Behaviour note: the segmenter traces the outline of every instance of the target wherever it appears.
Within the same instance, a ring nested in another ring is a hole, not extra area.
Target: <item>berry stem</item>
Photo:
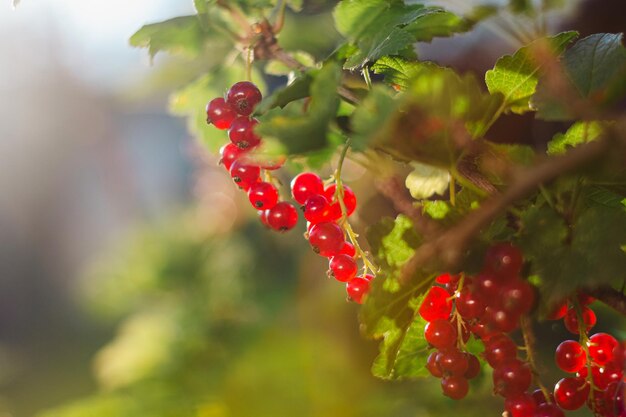
[[[453,206],[457,205],[456,204],[456,183],[454,178],[451,174],[450,177],[449,184],[450,204]]]
[[[369,68],[366,66],[364,66],[361,71],[364,79],[367,86],[368,90],[371,90],[372,88],[372,83],[371,78],[369,72]]]
[[[537,367],[535,357],[535,336],[532,327],[531,319],[526,314],[520,318],[520,326],[522,333],[525,347],[526,359],[532,371],[533,377],[537,386],[539,387],[548,403],[551,403],[550,392],[542,382]]]
[[[585,353],[587,360],[586,366],[587,368],[587,375],[586,380],[590,387],[590,393],[589,395],[592,402],[593,402],[595,387],[592,374],[592,361],[589,359],[591,358],[589,350],[589,341],[586,324],[582,312],[582,307],[577,297],[572,297],[570,300],[575,310],[577,318],[578,323],[579,335],[579,342]]]

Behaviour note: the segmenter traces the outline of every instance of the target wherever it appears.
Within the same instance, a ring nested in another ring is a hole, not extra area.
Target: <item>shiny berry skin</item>
[[[343,254],[339,254],[332,257],[329,263],[330,275],[338,281],[342,282],[346,282],[350,280],[356,276],[358,269],[357,264],[353,257]]]
[[[578,319],[575,308],[570,308],[567,312],[564,318],[564,324],[567,330],[574,334],[579,334],[579,326]],[[596,316],[594,312],[589,308],[583,306],[581,310],[583,321],[588,332],[596,323]]]
[[[578,301],[581,305],[586,306],[594,302],[595,298],[583,292],[578,292],[577,297]]]
[[[610,366],[600,367],[593,365],[592,368],[592,377],[595,387],[602,390],[606,389],[609,384],[615,381],[620,381],[623,376],[623,372],[622,367]]]
[[[250,189],[251,185],[259,181],[260,181],[260,167],[253,165],[249,165],[237,160],[232,163],[230,170],[230,174],[236,184],[242,189],[246,191]]]
[[[330,204],[331,216],[332,220],[336,220],[341,218],[342,214],[341,209],[339,202],[335,200],[336,184],[331,184],[324,189],[324,195]],[[343,200],[346,210],[347,216],[350,216],[354,211],[356,209],[357,203],[356,197],[353,191],[347,186],[343,184]]]
[[[501,364],[493,371],[493,379],[494,391],[504,397],[508,397],[525,392],[529,387],[531,382],[532,376],[530,369],[525,363],[516,359],[512,359]]]
[[[316,254],[326,257],[338,255],[343,247],[344,243],[344,234],[340,227],[337,224],[329,222],[324,222],[314,225],[311,229],[309,235],[309,243]]]
[[[436,348],[441,349],[452,347],[456,342],[457,332],[450,322],[444,319],[437,319],[426,324],[425,331],[425,337],[426,341]]]
[[[474,335],[482,340],[487,340],[491,337],[498,333],[485,324],[478,321],[475,322],[470,324],[469,329]]]
[[[259,210],[258,212],[259,218],[262,224],[268,228],[272,228],[271,227],[268,222],[268,217],[269,210]]]
[[[501,287],[501,283],[497,280],[493,274],[489,273],[482,272],[475,278],[472,284],[473,291],[479,294],[487,300],[491,299],[498,296],[498,293]]]
[[[494,245],[489,248],[485,255],[484,265],[486,270],[491,272],[501,279],[509,279],[518,276],[521,271],[523,261],[523,257],[520,250],[509,242],[502,242]]]
[[[461,352],[455,348],[451,348],[442,351],[437,357],[437,362],[442,372],[446,375],[464,376],[464,375],[468,368],[468,362],[466,357],[463,352]]]
[[[311,223],[316,224],[321,222],[330,221],[330,206],[326,198],[322,195],[316,194],[318,195],[313,195],[307,199],[303,207],[305,219]]]
[[[243,81],[235,84],[231,87],[227,93],[227,102],[239,115],[248,116],[253,112],[254,108],[262,99],[262,95],[259,89],[252,83],[247,81]]]
[[[435,282],[444,285],[450,283],[451,279],[451,275],[449,273],[445,273],[436,277]]]
[[[457,376],[450,376],[442,378],[441,385],[444,395],[455,400],[459,400],[465,397],[469,390],[469,386],[467,381],[465,378]]]
[[[356,251],[354,246],[349,242],[344,242],[344,244],[340,252],[340,254],[344,254],[350,256],[350,257],[354,257],[356,255]]]
[[[353,301],[359,304],[362,304],[364,296],[369,292],[370,284],[370,280],[362,277],[355,277],[346,283],[346,290],[349,298]]]
[[[423,319],[430,322],[436,319],[449,319],[452,309],[452,302],[450,299],[451,296],[445,289],[435,286],[430,288],[430,289],[425,296],[419,308],[418,312]]]
[[[505,398],[505,410],[509,412],[510,417],[532,417],[536,408],[535,402],[532,396],[526,393],[524,393]]]
[[[482,318],[489,326],[500,332],[508,333],[516,329],[519,325],[519,315],[509,312],[498,306],[493,307],[488,305]]]
[[[543,403],[545,404],[538,405],[532,417],[565,417],[565,415],[561,409],[557,406],[553,404],[549,403]]]
[[[549,320],[558,320],[562,318],[566,315],[568,309],[568,305],[567,300],[553,306],[551,312],[546,318]]]
[[[324,187],[322,179],[316,174],[309,172],[305,172],[295,176],[291,182],[291,192],[295,201],[302,205],[304,205],[309,197],[316,195],[324,195]]]
[[[486,305],[483,297],[476,293],[471,291],[467,288],[464,288],[458,295],[456,299],[456,307],[459,313],[465,320],[479,318],[484,313]]]
[[[575,410],[584,405],[589,395],[590,388],[586,381],[581,378],[563,378],[555,385],[554,394],[556,403],[562,408],[566,410]]]
[[[290,230],[297,224],[298,218],[297,210],[294,206],[287,202],[278,202],[275,206],[268,210],[267,217],[268,223],[272,229],[283,232]]]
[[[519,315],[527,314],[533,308],[535,297],[535,292],[532,286],[526,281],[515,279],[504,286],[501,290],[502,298],[502,306],[505,311]]]
[[[247,152],[238,147],[232,143],[229,143],[222,146],[219,151],[221,156],[220,160],[220,164],[224,166],[226,170],[230,170],[231,167],[234,161],[238,160],[242,155]]]
[[[468,362],[468,368],[463,376],[467,379],[472,379],[479,375],[481,368],[480,363],[478,359],[475,355],[469,353],[465,353],[466,358]]]
[[[229,129],[233,121],[237,116],[237,114],[233,108],[228,105],[224,99],[220,97],[212,100],[208,103],[206,109],[207,119],[207,123],[213,124],[217,128],[221,130]]]
[[[247,117],[240,116],[233,121],[229,130],[228,135],[231,142],[242,149],[248,149],[258,145],[261,141],[261,139],[253,130],[258,123],[257,119],[250,119]]]
[[[258,182],[251,185],[250,189],[248,191],[248,195],[250,203],[257,209],[269,209],[273,207],[278,201],[279,196],[276,188],[271,184],[267,182]]]
[[[485,344],[485,350],[483,354],[490,366],[494,368],[505,362],[516,358],[517,354],[517,347],[514,341],[508,336],[502,333],[498,333],[488,339]]]
[[[600,365],[604,365],[610,362],[613,358],[613,351],[618,345],[617,340],[612,336],[606,333],[596,333],[589,338],[589,355],[594,362]]]
[[[566,372],[573,373],[577,372],[586,366],[586,354],[582,346],[577,342],[572,340],[568,340],[563,342],[557,347],[555,355],[555,362],[559,368]]]
[[[535,389],[537,390],[533,391],[532,396],[537,406],[548,403],[546,399],[545,395],[541,389]],[[552,393],[549,393],[550,398],[550,402],[554,402],[554,399]]]
[[[428,371],[429,371],[431,375],[437,378],[441,378],[443,375],[443,373],[439,366],[437,359],[439,354],[441,353],[437,351],[433,351],[429,356],[426,363],[426,367]]]

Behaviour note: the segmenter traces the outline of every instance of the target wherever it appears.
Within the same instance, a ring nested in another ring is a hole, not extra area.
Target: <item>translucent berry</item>
[[[516,329],[519,325],[519,315],[507,311],[502,307],[498,305],[492,306],[486,306],[485,313],[483,316],[483,320],[491,327],[499,332],[508,333]]]
[[[332,220],[338,220],[342,215],[341,208],[339,202],[335,198],[336,186],[337,185],[333,183],[324,189],[324,195],[330,204],[330,212]],[[343,200],[346,210],[347,216],[349,216],[353,213],[356,208],[357,202],[356,197],[353,191],[347,186],[343,184],[343,194],[344,192]]]
[[[452,309],[452,301],[450,300],[451,296],[446,290],[437,286],[435,286],[430,288],[423,300],[418,311],[421,317],[425,320],[430,322],[436,319],[449,319]]]
[[[316,174],[309,172],[305,172],[295,176],[291,182],[291,189],[292,195],[295,201],[302,205],[304,205],[309,197],[316,195],[324,195],[324,188],[322,179]]]
[[[250,203],[258,210],[263,209],[269,209],[273,207],[278,201],[279,196],[277,189],[270,183],[266,182],[259,182],[252,184],[248,191],[248,195]]]
[[[568,340],[563,342],[557,347],[555,355],[555,362],[559,368],[566,372],[573,373],[577,372],[585,366],[586,362],[586,354],[582,346],[577,342],[572,340]]]
[[[258,123],[257,119],[250,119],[247,117],[239,116],[232,123],[228,133],[230,141],[241,149],[248,149],[258,145],[261,141],[261,139],[253,130]]]
[[[278,202],[275,206],[268,210],[267,219],[268,223],[272,229],[282,232],[290,230],[297,224],[298,216],[296,208],[288,202]]]
[[[271,227],[268,221],[268,216],[269,210],[259,210],[258,212],[259,218],[262,224],[268,228],[272,228]]]
[[[239,115],[248,116],[253,112],[254,108],[262,99],[262,95],[259,89],[252,83],[247,81],[243,81],[235,84],[230,88],[227,94],[227,102]]]
[[[233,108],[228,105],[222,97],[211,100],[207,105],[206,111],[207,117],[207,123],[212,124],[219,129],[224,130],[229,129],[233,121],[237,116],[237,114]]]
[[[315,252],[325,257],[331,257],[339,254],[344,245],[344,235],[342,230],[337,224],[329,222],[323,222],[315,225],[311,228],[309,235],[309,243]]]
[[[508,397],[525,392],[529,387],[531,382],[532,376],[530,369],[525,363],[516,359],[512,359],[501,364],[493,370],[493,383],[495,392],[505,397]]]
[[[472,379],[479,375],[481,367],[478,358],[474,355],[469,353],[465,353],[468,363],[468,368],[463,376],[467,379]]]
[[[493,274],[489,273],[482,272],[475,278],[472,284],[473,291],[479,294],[486,299],[495,299],[495,297],[498,297],[498,293],[501,288],[501,283],[497,281],[497,280]]]
[[[304,212],[304,216],[306,220],[313,224],[330,221],[330,206],[326,198],[323,195],[317,194],[309,197],[303,207]]]
[[[514,341],[509,336],[500,333],[491,337],[486,341],[485,346],[484,356],[490,366],[494,368],[505,362],[516,358],[517,354],[517,347]]]
[[[346,283],[346,289],[349,299],[359,304],[362,304],[364,296],[368,293],[370,286],[370,280],[362,277],[355,277]]]
[[[596,333],[589,338],[589,355],[594,362],[600,365],[605,365],[613,359],[613,351],[618,345],[617,340],[612,336],[606,333]]]
[[[456,344],[457,332],[450,322],[444,319],[437,319],[428,323],[425,328],[425,338],[428,343],[439,349],[443,349],[451,347]]]
[[[468,362],[466,357],[464,353],[455,348],[451,348],[443,350],[438,356],[437,361],[440,369],[445,375],[449,375],[464,376],[464,375],[468,368]]]
[[[260,181],[260,169],[258,166],[246,164],[238,160],[237,160],[232,163],[230,170],[230,174],[236,184],[242,189],[246,191],[250,189],[251,185],[259,181]]]
[[[584,405],[589,395],[590,388],[585,380],[581,378],[563,378],[555,385],[554,394],[556,403],[562,408],[566,410],[575,410]]]
[[[465,378],[458,376],[449,376],[443,378],[441,382],[442,389],[444,395],[455,400],[459,400],[463,398],[467,395],[469,388],[468,382]]]
[[[436,282],[443,285],[448,284],[451,280],[451,276],[449,273],[445,273],[436,277],[435,282]]]
[[[443,373],[439,366],[437,359],[437,358],[440,353],[436,351],[433,351],[429,356],[427,360],[426,365],[427,370],[431,373],[431,375],[435,377],[440,378],[443,376]]]
[[[344,244],[340,252],[340,254],[344,254],[353,257],[356,255],[356,251],[354,246],[349,242],[344,242]]]
[[[563,318],[567,312],[568,308],[568,305],[567,300],[565,300],[553,306],[551,311],[550,314],[548,314],[546,318],[549,320],[557,320]]]
[[[220,160],[220,164],[224,166],[226,170],[230,170],[231,167],[234,161],[238,160],[241,156],[245,154],[246,151],[238,147],[232,143],[229,143],[222,146],[219,151],[221,156]]]
[[[505,285],[501,290],[501,297],[503,309],[508,312],[518,315],[527,314],[533,306],[535,298],[535,292],[532,286],[527,282],[519,279],[515,279]]]
[[[490,247],[486,252],[484,264],[486,270],[495,274],[498,278],[507,279],[517,277],[521,271],[523,261],[523,257],[520,250],[509,242],[501,242]]]
[[[508,412],[511,417],[533,417],[534,412],[536,408],[535,402],[533,398],[530,394],[524,393],[513,395],[505,399],[505,408]]]
[[[575,308],[570,308],[567,312],[564,318],[564,324],[567,330],[574,334],[579,334],[579,326],[577,314]],[[582,307],[581,312],[584,324],[587,331],[589,331],[596,323],[596,316],[594,312],[590,308],[586,307]]]
[[[357,264],[353,257],[343,254],[339,254],[332,257],[329,263],[330,275],[338,281],[342,282],[346,282],[350,280],[355,277],[358,270]]]
[[[486,304],[482,296],[477,293],[473,292],[468,288],[464,288],[458,295],[456,299],[456,307],[459,313],[466,320],[478,318],[484,313]]]

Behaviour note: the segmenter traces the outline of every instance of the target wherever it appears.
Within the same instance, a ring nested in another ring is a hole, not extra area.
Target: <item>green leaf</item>
[[[447,191],[450,180],[450,175],[447,170],[415,162],[411,164],[413,171],[406,177],[405,184],[413,198],[418,199],[425,199],[430,197],[435,194],[443,195]]]
[[[288,75],[294,72],[293,68],[278,60],[271,60],[265,67],[265,73],[268,74],[278,76]],[[311,68],[315,66],[315,58],[311,55],[306,52],[302,51],[296,51],[291,53],[292,57],[301,64],[305,67],[311,67]]]
[[[408,60],[401,57],[394,57],[384,56],[370,67],[374,73],[383,75],[386,83],[400,90],[406,90],[409,86],[410,82],[418,77],[420,73],[431,68],[436,68],[436,65],[426,62],[420,62],[412,60]]]
[[[583,195],[588,205],[600,205],[606,207],[618,209],[624,209],[624,197],[605,188],[600,186],[587,186],[583,191]]]
[[[382,86],[375,85],[365,98],[355,110],[351,119],[352,137],[352,147],[356,150],[364,150],[370,142],[376,140],[378,132],[384,133],[387,129],[387,123],[392,124],[399,104],[390,91]]]
[[[440,200],[433,201],[423,201],[423,212],[428,215],[433,219],[438,220],[442,220],[446,218],[451,211],[451,206],[448,202]]]
[[[314,78],[310,87],[310,100],[306,106],[300,101],[291,102],[281,109],[277,108],[271,110],[266,114],[260,117],[260,123],[256,130],[268,140],[275,140],[281,143],[289,154],[300,154],[324,148],[328,144],[327,135],[330,122],[336,115],[339,104],[339,99],[336,91],[340,81],[341,72],[337,65],[329,63],[320,70],[311,74]]]
[[[417,19],[404,29],[413,35],[415,41],[425,42],[429,42],[435,37],[447,37],[460,32],[464,32],[470,29],[475,23],[448,11],[440,10],[435,12],[424,15]]]
[[[593,121],[589,122],[578,122],[573,125],[564,133],[557,133],[548,144],[547,153],[551,155],[563,154],[567,151],[569,147],[573,147],[595,140],[600,137],[603,131],[602,124],[598,122]]]
[[[521,48],[513,55],[506,55],[497,61],[494,69],[487,71],[485,78],[488,89],[492,94],[498,92],[504,94],[504,103],[511,112],[521,114],[531,110],[530,99],[534,93],[538,82],[538,78],[542,65],[533,55],[535,50],[547,42],[556,55],[560,54],[571,41],[577,36],[577,32],[564,32],[550,38],[541,39]]]
[[[196,15],[178,17],[157,23],[145,25],[130,37],[130,45],[137,47],[148,48],[150,56],[154,57],[158,51],[165,51],[173,53],[183,53],[192,56],[197,56],[203,47],[205,34]]]
[[[304,74],[285,87],[278,89],[269,96],[264,98],[262,102],[256,107],[255,112],[261,114],[262,114],[275,107],[284,107],[291,102],[305,98],[309,96],[311,85],[313,78],[308,74]]]

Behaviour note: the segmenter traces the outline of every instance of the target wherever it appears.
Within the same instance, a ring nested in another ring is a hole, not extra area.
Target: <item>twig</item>
[[[623,315],[626,316],[626,296],[625,294],[610,287],[604,286],[592,290],[588,290],[587,293]]]

